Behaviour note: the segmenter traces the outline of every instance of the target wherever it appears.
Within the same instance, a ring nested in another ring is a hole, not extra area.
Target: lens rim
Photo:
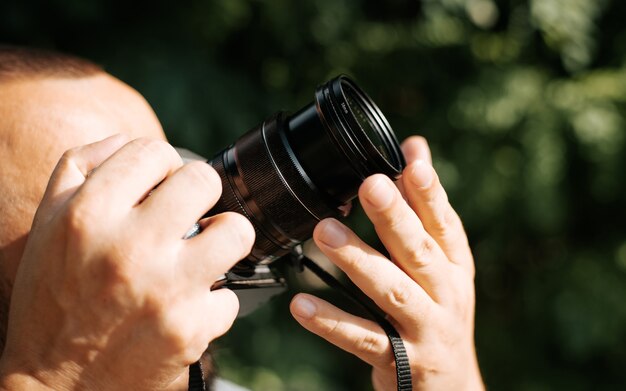
[[[384,160],[392,166],[401,169],[404,165],[403,158],[397,139],[388,122],[378,107],[369,96],[348,78],[341,79],[342,91],[347,102],[349,93],[355,93],[351,97],[367,117],[373,129],[378,135],[379,139],[384,143],[384,146],[389,154],[389,159]],[[367,138],[367,148],[374,147],[378,152],[378,149],[356,118],[356,115],[348,103],[348,106],[352,112],[354,120]]]
[[[316,91],[316,104],[322,121],[348,159],[349,163],[359,175],[363,179],[375,173],[383,173],[393,178],[399,177],[406,164],[397,139],[389,123],[373,100],[346,75],[341,75],[320,86]],[[361,108],[378,136],[387,152],[388,158],[383,155],[360,124],[348,101],[348,95]]]

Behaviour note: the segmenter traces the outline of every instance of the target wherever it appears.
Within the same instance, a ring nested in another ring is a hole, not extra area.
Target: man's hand
[[[389,319],[403,338],[410,361],[414,390],[475,390],[484,388],[478,367],[473,342],[474,308],[475,304],[473,259],[461,221],[450,205],[436,173],[430,163],[430,154],[425,139],[413,136],[403,144],[403,151],[409,163],[397,187],[384,175],[375,175],[365,180],[359,191],[359,198],[366,213],[374,225],[378,235],[391,256],[391,261],[359,239],[352,231],[334,219],[327,219],[319,223],[314,232],[315,241],[323,253],[349,276],[354,283],[388,314]],[[388,338],[378,324],[349,314],[318,298],[300,293],[292,301],[291,310],[296,320],[308,329],[373,366],[372,381],[376,390],[396,390],[395,363]]]
[[[126,137],[119,135],[66,152],[56,167],[36,215],[13,289],[7,342],[0,364],[0,386],[10,389],[154,390],[164,388],[186,374],[187,366],[199,359],[209,342],[221,335],[232,325],[238,310],[237,297],[227,289],[210,291],[213,282],[249,252],[254,241],[254,230],[242,215],[227,213],[200,221],[205,231],[189,240],[182,239],[186,232],[219,198],[221,187],[219,177],[209,165],[201,162],[184,165],[173,148],[163,141],[139,139],[127,143]]]

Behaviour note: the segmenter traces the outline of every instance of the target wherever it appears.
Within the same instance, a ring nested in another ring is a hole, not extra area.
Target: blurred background
[[[295,110],[312,100],[315,86],[340,72],[352,75],[380,106],[401,139],[413,134],[422,134],[430,140],[435,164],[452,201],[465,223],[476,258],[477,309],[476,336],[479,359],[486,384],[490,390],[612,390],[626,387],[626,281],[625,186],[626,23],[626,2],[615,0],[433,0],[429,1],[373,0],[191,0],[186,2],[98,0],[0,0],[0,40],[4,42],[57,49],[89,58],[140,91],[154,107],[172,143],[209,156],[277,110]],[[217,362],[223,376],[255,390],[369,390],[369,367],[300,328],[287,312],[289,299],[298,290],[312,291],[332,300],[339,300],[332,292],[312,286],[291,274],[291,291],[240,322],[216,344]],[[378,243],[367,220],[359,210],[348,222],[372,244]]]

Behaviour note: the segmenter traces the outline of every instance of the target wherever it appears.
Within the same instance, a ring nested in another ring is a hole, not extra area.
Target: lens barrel
[[[340,76],[320,86],[315,93],[315,101],[290,116],[281,112],[244,134],[232,145],[219,153],[209,162],[221,176],[223,190],[221,197],[208,216],[228,211],[240,212],[250,220],[256,232],[256,242],[248,258],[237,266],[244,270],[247,263],[270,262],[290,252],[294,246],[310,238],[316,224],[325,217],[342,217],[342,207],[357,195],[359,186],[366,177],[376,173],[383,173],[395,180],[406,165],[397,140],[388,122],[375,104],[355,83],[345,76]]]

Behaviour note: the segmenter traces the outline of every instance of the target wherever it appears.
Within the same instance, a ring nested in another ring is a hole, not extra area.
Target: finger
[[[435,301],[441,302],[449,291],[447,282],[448,278],[449,264],[442,250],[432,237],[427,233],[418,217],[401,196],[398,190],[386,176],[379,174],[367,178],[359,189],[359,197],[366,213],[373,223],[378,235],[395,262],[412,278],[421,285]]]
[[[238,298],[234,292],[225,288],[221,288],[210,293],[207,305],[203,309],[205,316],[204,327],[206,331],[205,341],[209,342],[225,334],[232,326],[237,316],[239,309],[239,302]]]
[[[355,316],[345,312],[325,301],[306,294],[297,294],[290,304],[290,310],[295,319],[306,329],[344,350],[351,353],[372,366],[382,366],[394,360],[389,341],[387,337],[379,325],[372,321]]]
[[[431,153],[427,142],[425,138],[421,136],[412,136],[403,141],[401,148],[406,161],[407,165],[417,160],[424,160],[432,164]]]
[[[473,260],[467,237],[460,218],[448,201],[448,197],[433,167],[424,161],[418,160],[408,166],[405,170],[402,178],[409,203],[421,220],[426,230],[440,246],[450,261],[464,266],[473,270]]]
[[[116,210],[131,209],[145,198],[146,194],[150,191],[165,178],[182,166],[182,160],[173,147],[164,141],[155,139],[139,138],[128,143],[101,164],[92,174],[79,191],[92,197],[97,194],[101,199],[106,197],[108,205],[114,205]]]
[[[67,151],[63,154],[56,166],[52,174],[39,209],[42,210],[50,210],[61,204],[65,203],[74,193],[79,186],[83,184],[87,175],[120,148],[128,141],[128,136],[124,134],[117,134],[94,143],[74,148]]]
[[[403,141],[401,147],[405,160],[408,165],[417,160],[422,160],[431,161],[431,154],[426,139],[421,136],[411,136]],[[403,181],[398,179],[395,183],[403,197],[406,198]]]
[[[255,237],[254,229],[249,221],[243,215],[233,212],[226,212],[201,221],[201,225],[205,227],[200,234],[183,242],[183,267],[187,272],[190,279],[195,280],[199,278],[206,283],[212,283],[221,275],[225,273],[239,261],[250,253]]]
[[[161,183],[141,204],[138,208],[144,221],[152,222],[169,236],[177,238],[182,238],[192,225],[202,217],[219,199],[221,192],[221,181],[219,176],[209,164],[201,161],[196,161],[183,166]]]
[[[200,286],[194,291],[192,286],[182,300],[172,304],[164,311],[159,319],[159,339],[168,344],[167,352],[171,355],[182,358],[184,365],[188,365],[198,360],[212,340],[224,334],[232,325],[238,312],[239,306],[238,298],[232,291],[225,289],[210,291],[207,287]]]
[[[344,271],[353,282],[385,312],[403,325],[419,327],[427,317],[433,303],[424,290],[395,264],[360,240],[355,234],[337,220],[331,219],[325,219],[318,224],[314,231],[314,239],[321,251],[335,264]]]

